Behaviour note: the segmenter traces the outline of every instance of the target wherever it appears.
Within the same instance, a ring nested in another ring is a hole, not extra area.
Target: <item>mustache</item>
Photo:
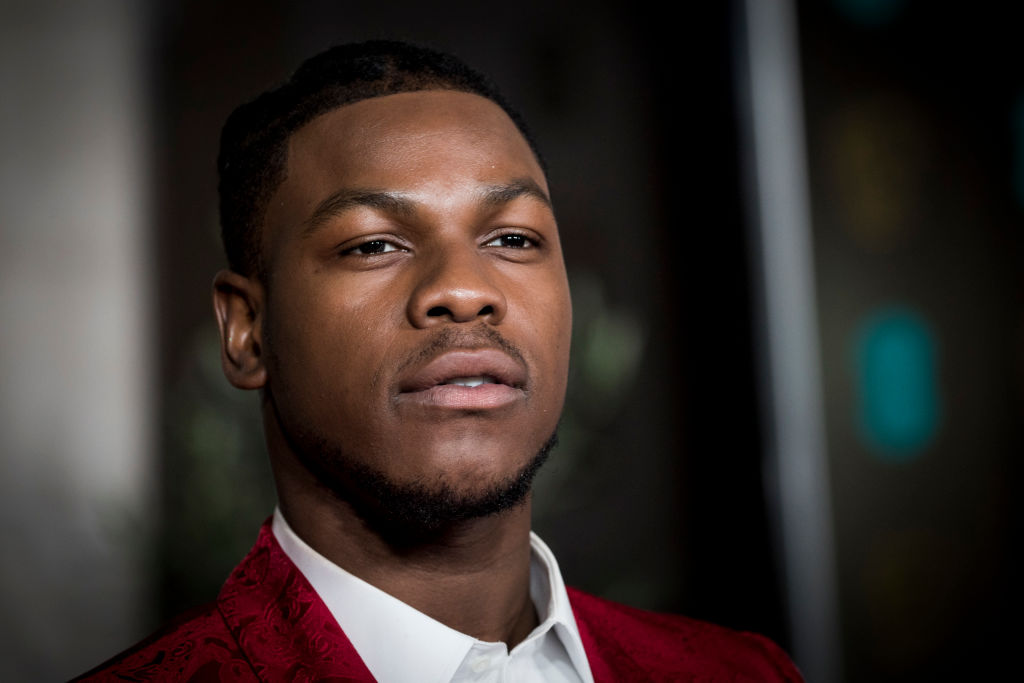
[[[481,322],[474,327],[467,329],[458,329],[453,326],[443,326],[430,341],[399,364],[398,375],[412,367],[427,363],[435,357],[449,351],[458,350],[472,350],[486,348],[497,348],[513,358],[525,368],[529,368],[521,351],[498,331],[485,323]]]

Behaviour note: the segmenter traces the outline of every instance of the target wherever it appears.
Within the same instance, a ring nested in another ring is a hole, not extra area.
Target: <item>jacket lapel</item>
[[[650,672],[638,663],[632,654],[621,646],[620,638],[626,634],[621,633],[624,625],[598,601],[581,591],[568,587],[567,592],[587,658],[595,683],[612,683],[620,681],[651,680]]]
[[[287,557],[274,538],[268,521],[262,526],[255,546],[228,578],[218,597],[218,607],[229,629],[262,681],[346,681],[373,682],[373,677],[326,607],[304,577]]]

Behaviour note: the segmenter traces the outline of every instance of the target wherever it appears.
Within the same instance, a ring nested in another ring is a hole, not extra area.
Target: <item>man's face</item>
[[[294,134],[289,142],[286,178],[269,201],[262,245],[268,275],[263,323],[267,399],[288,442],[301,445],[306,458],[343,459],[350,465],[371,469],[393,484],[447,492],[468,500],[504,485],[526,467],[553,434],[562,409],[569,359],[571,305],[558,233],[543,172],[521,134],[497,104],[476,95],[450,91],[424,91],[368,99],[324,114]]]

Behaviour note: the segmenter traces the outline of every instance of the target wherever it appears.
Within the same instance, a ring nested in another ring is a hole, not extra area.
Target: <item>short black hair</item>
[[[389,40],[374,40],[333,47],[305,61],[285,83],[238,107],[228,118],[222,131],[218,162],[221,235],[229,266],[232,270],[248,276],[264,276],[260,244],[260,228],[270,196],[284,179],[287,160],[287,142],[292,134],[318,116],[344,105],[379,96],[425,90],[455,90],[483,96],[499,105],[513,121],[543,167],[541,156],[521,117],[507,102],[490,80],[454,56],[420,46]]]

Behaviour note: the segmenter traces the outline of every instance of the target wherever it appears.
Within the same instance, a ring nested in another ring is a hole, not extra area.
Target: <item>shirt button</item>
[[[482,657],[475,660],[472,664],[472,670],[476,673],[480,673],[487,669],[490,664],[489,658]]]

